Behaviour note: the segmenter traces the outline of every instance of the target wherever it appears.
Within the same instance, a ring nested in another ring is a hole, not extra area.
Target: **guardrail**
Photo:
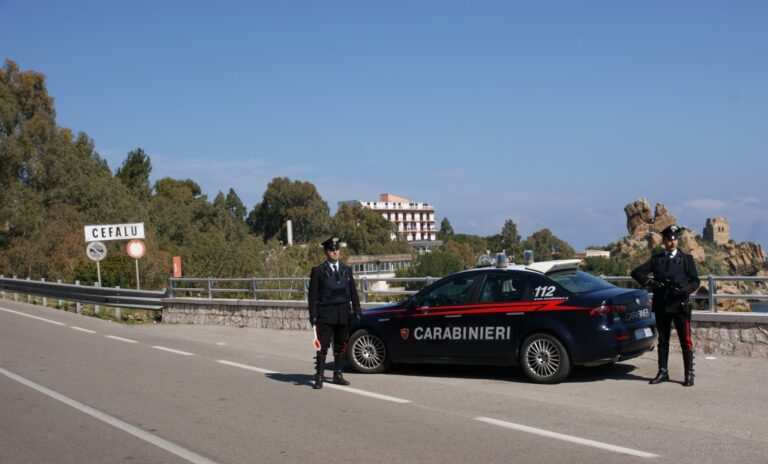
[[[36,295],[98,305],[138,309],[162,310],[162,298],[184,296],[179,293],[200,297],[205,296],[213,300],[221,294],[235,295],[241,299],[251,299],[258,300],[263,295],[282,297],[273,299],[308,299],[309,278],[302,277],[284,278],[170,278],[170,288],[157,291],[101,287],[47,282],[43,279],[36,281],[29,279],[6,278],[0,275],[0,292],[10,292]],[[710,276],[701,277],[707,288],[706,293],[690,295],[697,300],[707,300],[708,312],[717,312],[717,299],[742,299],[768,302],[768,294],[733,294],[717,293],[717,282],[739,281],[768,283],[768,277],[738,276]],[[388,278],[375,278],[364,276],[357,280],[362,303],[369,303],[369,296],[411,295],[418,291],[401,288],[376,290],[373,287],[376,282],[398,283],[421,283],[425,286],[437,281],[439,277]],[[634,282],[630,276],[606,276],[602,275],[598,277],[611,282]],[[298,298],[283,298],[286,296],[298,296]]]
[[[0,293],[8,292],[34,295],[97,305],[137,309],[162,310],[162,298],[166,296],[165,289],[158,291],[139,290],[93,286],[93,287],[76,284],[70,284],[47,282],[43,279],[36,281],[28,279],[7,278],[0,275]]]
[[[214,299],[219,294],[235,294],[242,298],[247,295],[257,301],[263,294],[276,295],[301,295],[304,300],[308,300],[309,278],[304,277],[282,278],[255,278],[170,278],[169,297],[178,297],[180,293],[196,296],[206,296],[210,299]],[[418,293],[414,290],[397,289],[391,290],[374,290],[370,288],[373,282],[389,282],[398,283],[415,282],[427,285],[440,279],[439,277],[387,278],[376,278],[362,277],[356,279],[361,297],[361,302],[366,303],[369,295],[408,295]]]
[[[308,297],[309,278],[246,278],[236,279],[214,278],[171,278],[169,292],[171,296],[179,296],[178,293],[193,293],[197,296],[206,295],[210,299],[214,299],[220,293],[247,295],[256,300],[260,299],[260,295],[268,293],[272,294],[301,295],[305,301]],[[717,299],[742,299],[762,301],[768,301],[768,294],[733,294],[717,293],[717,282],[736,281],[759,282],[768,283],[768,277],[738,276],[717,276],[710,275],[701,277],[701,281],[706,283],[707,294],[694,294],[690,296],[696,300],[707,300],[708,312],[717,312]],[[369,295],[410,295],[418,292],[414,290],[395,289],[391,290],[372,290],[372,284],[378,282],[396,283],[413,282],[421,282],[426,286],[441,278],[438,277],[390,278],[375,278],[364,276],[357,279],[362,302],[367,304]],[[635,284],[633,278],[626,276],[610,276],[600,275],[599,277],[610,282],[629,282]],[[248,282],[248,288],[232,287],[233,283]]]

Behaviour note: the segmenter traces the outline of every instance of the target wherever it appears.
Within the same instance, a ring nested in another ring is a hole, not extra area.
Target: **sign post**
[[[101,242],[95,241],[97,242],[91,242],[86,246],[86,251],[88,258],[96,262],[97,270],[97,274],[99,287],[101,287],[100,261],[106,257],[107,253],[107,249],[105,245]]]
[[[135,259],[136,277],[136,282],[137,290],[140,290],[139,265],[139,259],[143,257],[146,252],[146,246],[142,240],[135,239],[128,242],[126,246],[126,253],[131,257]]]

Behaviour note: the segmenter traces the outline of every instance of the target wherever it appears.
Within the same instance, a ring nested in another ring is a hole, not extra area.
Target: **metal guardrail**
[[[260,299],[260,295],[268,293],[300,294],[305,301],[308,297],[309,278],[294,277],[296,278],[246,278],[236,279],[214,278],[170,278],[169,296],[175,296],[179,293],[197,293],[211,299],[222,293],[247,295],[256,300]],[[717,282],[736,281],[759,282],[768,283],[768,277],[738,276],[715,276],[710,275],[701,277],[701,281],[706,283],[707,293],[690,295],[694,300],[708,300],[708,312],[717,312],[717,299],[742,299],[762,301],[768,301],[768,294],[733,294],[717,293]],[[375,278],[364,276],[357,279],[362,302],[367,304],[369,295],[410,295],[418,292],[401,289],[387,290],[372,290],[372,284],[376,282],[423,282],[425,286],[440,279],[440,277],[388,278]],[[626,276],[610,276],[600,275],[599,277],[610,282],[634,282],[633,278]],[[248,281],[248,288],[226,287],[221,285]],[[288,284],[287,288],[275,288],[275,284],[283,285]]]
[[[82,303],[115,307],[138,309],[162,310],[162,299],[166,294],[165,289],[159,291],[137,290],[130,289],[101,287],[96,286],[92,287],[76,284],[68,284],[48,282],[44,280],[36,281],[28,279],[7,278],[0,275],[0,292],[8,292],[54,298]]]
[[[10,292],[35,295],[98,305],[138,309],[162,310],[162,298],[179,296],[180,293],[202,296],[212,299],[221,294],[235,295],[239,298],[259,300],[262,295],[299,295],[302,300],[308,299],[309,277],[280,278],[171,278],[168,292],[164,289],[158,291],[100,287],[47,282],[43,279],[38,281],[0,276],[0,292]],[[739,281],[768,283],[768,277],[738,276],[709,276],[700,277],[707,287],[707,293],[690,295],[697,300],[707,300],[709,312],[717,312],[717,299],[743,299],[757,301],[768,301],[768,294],[733,294],[717,293],[717,282]],[[387,278],[375,278],[364,276],[357,280],[362,303],[368,303],[368,296],[383,295],[410,295],[418,292],[401,288],[386,290],[376,290],[372,288],[375,282],[402,283],[416,282],[428,285],[441,278],[437,277]],[[602,275],[598,277],[611,282],[634,282],[630,276],[606,276]]]
[[[308,300],[309,278],[305,277],[283,278],[257,278],[170,278],[169,297],[176,297],[181,293],[202,296],[213,299],[219,294],[236,294],[242,297],[248,295],[251,299],[258,300],[265,294],[300,294],[304,300]],[[371,283],[382,281],[398,283],[403,282],[421,282],[427,285],[440,279],[439,277],[389,278],[376,278],[362,277],[355,280],[358,284],[362,302],[367,303],[369,295],[410,295],[418,292],[401,289],[389,290],[376,290],[370,289]],[[232,284],[239,284],[244,286],[237,287]]]

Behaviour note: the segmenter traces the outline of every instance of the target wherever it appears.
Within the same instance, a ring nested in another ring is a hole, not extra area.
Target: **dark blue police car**
[[[578,269],[579,260],[538,261],[527,265],[501,265],[458,272],[440,280],[400,303],[365,310],[361,318],[351,329],[346,352],[353,369],[363,373],[381,373],[392,363],[432,363],[514,365],[520,366],[531,380],[540,383],[557,383],[568,377],[574,365],[599,365],[637,357],[651,349],[657,336],[648,291],[621,288]]]

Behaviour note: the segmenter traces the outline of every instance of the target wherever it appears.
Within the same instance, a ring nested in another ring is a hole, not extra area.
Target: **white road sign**
[[[101,242],[91,242],[86,246],[86,251],[88,258],[94,261],[98,261],[102,260],[106,257],[107,253],[107,247]]]
[[[141,239],[145,238],[144,229],[144,223],[136,223],[132,224],[93,225],[85,226],[85,242],[113,240],[122,240]]]

